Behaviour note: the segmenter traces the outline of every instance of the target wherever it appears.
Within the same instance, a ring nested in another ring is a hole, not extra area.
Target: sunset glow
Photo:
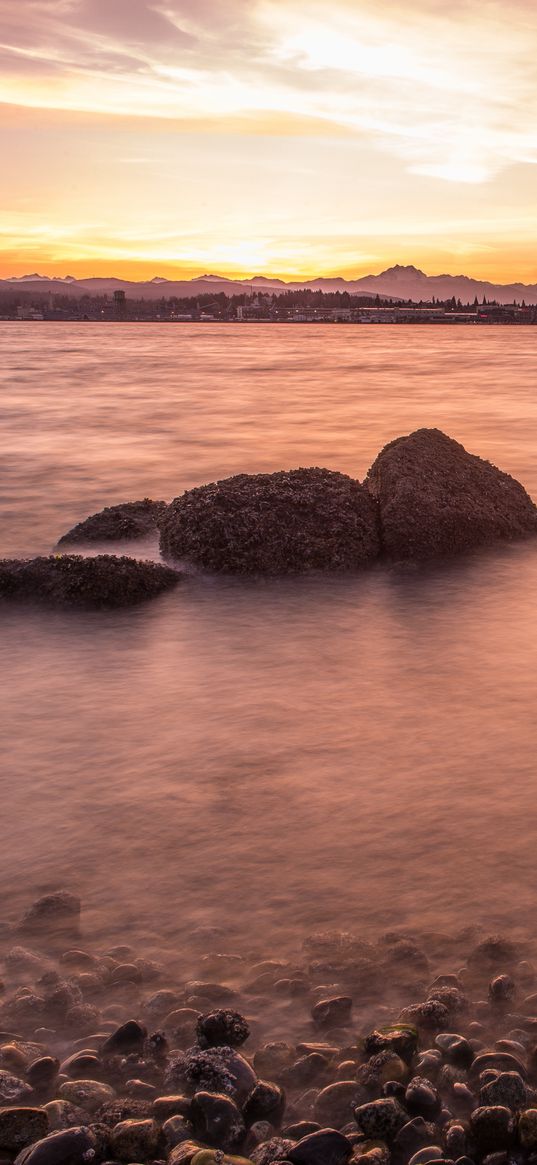
[[[532,0],[514,0],[507,13],[495,0],[417,0],[411,7],[398,0],[335,0],[330,6],[309,0],[143,0],[0,0],[0,276],[39,272],[79,276],[112,272],[126,277],[189,276],[211,270],[244,276],[262,272],[290,277],[337,273],[357,276],[396,263],[414,263],[431,273],[447,271],[502,281],[537,281],[537,130],[535,126],[537,11]]]

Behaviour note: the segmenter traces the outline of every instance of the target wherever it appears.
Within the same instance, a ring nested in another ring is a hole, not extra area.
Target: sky
[[[430,274],[463,273],[500,282],[537,280],[537,3],[527,0],[307,0],[16,0],[0,0],[0,276],[33,272],[63,275],[119,274],[126,278],[189,277],[207,272],[243,276],[265,273],[289,278],[335,274],[358,276],[398,263],[413,263]]]

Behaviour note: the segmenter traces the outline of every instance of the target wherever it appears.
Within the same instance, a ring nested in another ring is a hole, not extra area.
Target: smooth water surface
[[[447,930],[474,920],[505,925],[529,921],[537,898],[537,544],[523,544],[435,570],[403,574],[377,569],[359,576],[247,582],[190,576],[175,592],[136,610],[85,615],[4,606],[1,617],[2,882],[10,885],[4,916],[13,916],[42,890],[63,885],[81,891],[89,916],[119,936],[130,929],[186,935],[193,924],[216,923],[246,936],[294,937],[319,925],[373,931],[413,926]],[[0,324],[0,554],[46,553],[71,524],[106,504],[147,496],[169,499],[188,487],[237,472],[320,465],[361,477],[384,442],[421,425],[436,425],[512,473],[537,497],[537,334],[533,329],[226,325],[27,324]],[[155,544],[135,550],[155,556]]]

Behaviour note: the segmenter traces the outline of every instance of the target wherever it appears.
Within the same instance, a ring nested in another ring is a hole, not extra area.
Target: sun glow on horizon
[[[0,175],[0,276],[44,267],[56,273],[137,273],[135,278],[172,271],[177,278],[215,269],[229,277],[260,272],[287,278],[377,271],[396,263],[412,263],[427,271],[465,273],[498,281],[537,281],[537,136],[533,116],[535,88],[533,64],[537,40],[537,11],[530,0],[515,0],[507,15],[491,0],[455,1],[449,12],[440,0],[418,0],[411,11],[399,0],[387,0],[381,9],[371,0],[335,0],[329,11],[316,0],[230,0],[224,8],[214,0],[123,0],[27,0],[19,6],[0,0],[0,143],[5,164]]]

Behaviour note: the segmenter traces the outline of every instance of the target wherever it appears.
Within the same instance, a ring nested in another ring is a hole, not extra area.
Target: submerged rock
[[[66,890],[62,889],[42,896],[33,902],[23,917],[19,928],[22,932],[32,934],[44,932],[64,931],[78,933],[81,910],[81,901],[78,896]]]
[[[0,560],[0,599],[40,601],[50,605],[83,608],[114,608],[132,605],[147,600],[176,585],[180,575],[163,564],[136,560],[125,556],[99,555],[91,558],[74,555],[58,555],[27,560]]]
[[[167,503],[146,498],[139,501],[129,502],[107,507],[97,513],[90,516],[77,524],[58,540],[58,545],[70,545],[96,542],[139,539],[157,530],[167,507]]]
[[[161,524],[161,549],[166,557],[189,560],[209,571],[242,574],[296,574],[314,570],[351,570],[368,564],[379,555],[376,505],[368,492],[356,481],[340,473],[317,467],[257,475],[242,474],[188,491],[169,505]]]
[[[383,550],[390,559],[412,561],[450,556],[502,540],[509,541],[537,533],[537,508],[522,486],[514,479],[488,462],[467,452],[464,447],[437,429],[424,429],[396,439],[384,447],[369,470],[365,485],[379,506]]]

